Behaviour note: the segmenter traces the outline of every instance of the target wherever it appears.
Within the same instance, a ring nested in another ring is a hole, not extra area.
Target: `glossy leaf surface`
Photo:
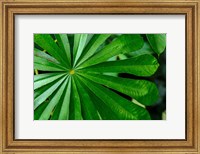
[[[144,40],[141,34],[55,34],[34,34],[34,41],[35,45],[34,50],[34,69],[39,73],[34,75],[34,119],[37,120],[150,120],[151,118],[147,109],[136,103],[132,102],[133,99],[144,106],[150,106],[154,105],[159,97],[159,93],[156,84],[153,82],[142,79],[135,78],[135,76],[142,77],[152,77],[156,72],[159,67],[159,64],[157,58],[143,50],[151,46],[155,52],[161,54],[164,49],[163,44],[153,48],[154,44],[160,41],[157,37],[147,36],[150,43],[144,46]],[[128,77],[120,76],[121,73],[132,75],[132,77]],[[134,56],[130,55],[135,52]]]

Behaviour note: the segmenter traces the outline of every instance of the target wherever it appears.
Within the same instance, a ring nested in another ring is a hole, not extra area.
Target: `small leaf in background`
[[[155,52],[159,55],[163,52],[164,52],[166,45],[166,34],[146,34],[148,40],[151,46],[154,51]]]
[[[126,54],[129,56],[134,57],[146,54],[151,54],[151,56],[154,52],[151,47],[149,43],[147,42],[145,42],[142,48],[139,50],[132,52]]]

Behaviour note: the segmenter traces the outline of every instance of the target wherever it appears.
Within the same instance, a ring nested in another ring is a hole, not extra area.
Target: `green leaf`
[[[82,64],[79,68],[87,67],[88,66],[97,64],[105,61],[112,57],[121,53],[125,53],[132,52],[138,50],[143,47],[144,42],[141,36],[137,34],[131,34],[133,35],[126,34],[122,34],[124,35],[121,35],[115,40],[106,46],[101,50],[94,55],[89,59]]]
[[[59,73],[46,73],[42,74],[34,75],[34,82],[44,79],[50,77],[55,76],[61,74]]]
[[[67,74],[63,73],[61,74],[60,74],[52,76],[49,77],[49,76],[46,78],[42,78],[42,80],[36,81],[34,83],[34,90],[39,88],[43,86],[56,80],[64,76],[65,75]]]
[[[50,120],[58,120],[60,111],[62,106],[63,101],[59,101],[53,110],[51,111],[50,116]],[[61,100],[63,100],[63,96],[64,98],[63,94],[60,99]],[[46,120],[47,120],[47,119],[46,118]]]
[[[65,71],[68,69],[58,64],[52,62],[40,57],[34,56],[34,69],[45,71]]]
[[[84,83],[85,82],[80,82],[86,87],[85,89],[88,94],[89,95],[92,102],[93,102],[101,117],[101,119],[106,120],[119,120],[119,118],[112,110],[109,106],[108,106],[102,101],[88,88],[86,86]]]
[[[111,108],[113,112],[117,114],[120,118],[120,119],[127,120],[139,120],[137,119],[144,120],[149,120],[150,118],[150,116],[148,112],[143,108],[137,105],[132,102],[127,100],[114,92],[100,85],[95,83],[90,80],[83,78],[80,79],[86,84],[88,88],[96,94],[99,99],[100,99]]]
[[[166,44],[166,34],[146,34],[148,40],[153,50],[159,55],[165,50]]]
[[[34,109],[35,109],[49,97],[61,84],[66,78],[66,76],[65,76],[59,80],[53,85],[50,87],[48,87],[48,89],[42,93],[37,97],[34,99]]]
[[[155,74],[159,66],[158,60],[154,57],[155,53],[161,54],[165,50],[164,46],[161,52],[162,43],[158,41],[166,41],[166,35],[164,40],[158,39],[158,35],[154,34],[141,35],[139,34],[34,34],[34,41],[35,46],[34,53],[34,75],[34,90],[34,120],[49,120],[149,120],[150,116],[146,107],[154,105],[157,101],[159,96],[158,89],[155,83],[147,80],[153,80]],[[147,39],[144,44],[143,36]],[[118,77],[119,73],[127,73],[119,75],[123,77]]]
[[[35,90],[34,91],[34,100],[40,95],[46,91],[60,80],[61,79],[58,79],[48,84],[46,84],[46,85]],[[41,78],[38,78],[38,82],[39,80]],[[43,74],[38,74],[41,75]],[[50,73],[49,72],[49,74],[50,74]],[[38,75],[37,74],[37,76],[38,76]],[[42,76],[41,77],[42,79]]]
[[[148,42],[144,42],[144,44],[142,48],[141,49],[134,52],[132,52],[128,53],[129,56],[134,57],[146,54],[151,54],[151,55],[155,53],[152,49],[149,43]]]
[[[109,75],[92,74],[86,73],[81,75],[95,82],[103,85],[127,95],[135,99],[141,103],[148,106],[153,104],[156,103],[157,100],[159,95],[158,94],[158,90],[155,84],[149,81],[143,80],[137,80],[124,78],[108,76]]]
[[[115,61],[110,61],[102,63],[88,67],[81,69],[78,71],[85,72],[99,72],[106,73],[104,72],[115,73],[113,72],[120,73],[126,73],[133,74],[139,76],[150,76],[154,74],[158,68],[159,66],[159,64],[157,60],[154,56],[150,55],[142,55],[140,56],[139,56],[123,60]]]
[[[85,61],[94,54],[97,50],[105,41],[108,37],[110,37],[111,34],[97,34],[93,35],[93,36],[83,51],[82,56],[79,63],[78,62],[77,66],[84,62]]]
[[[71,93],[71,76],[69,79],[69,82],[67,86],[64,98],[61,109],[59,115],[58,119],[61,120],[68,120],[69,118],[69,116],[70,112],[69,114],[70,99],[71,95],[70,97]]]
[[[71,57],[70,46],[67,34],[55,34],[55,36],[57,40],[57,42],[60,48],[64,51],[65,51],[65,52],[67,59],[68,60],[70,65],[71,65]]]
[[[55,109],[51,118],[51,120],[68,120],[69,118],[69,107],[70,101],[71,85],[71,78],[69,75],[69,80],[65,89],[58,104],[56,105]]]
[[[52,86],[54,84],[52,83],[51,83],[46,86],[44,86],[38,89],[34,90],[34,101],[35,103],[35,99],[45,91],[48,89],[48,86]]]
[[[35,56],[43,58],[51,62],[58,64],[60,64],[56,59],[43,51],[40,50],[36,48],[34,48],[34,54]]]
[[[45,50],[52,56],[62,64],[62,65],[67,67],[70,68],[69,62],[66,57],[64,51],[60,49],[53,39],[50,35],[51,34],[34,34],[34,42],[44,49]]]
[[[65,78],[64,78],[65,80],[59,89],[54,96],[50,101],[49,103],[42,113],[39,119],[40,120],[48,120],[54,108],[58,103],[59,102],[64,90],[66,85],[68,81],[68,77],[67,79]]]
[[[34,120],[39,120],[40,117],[42,113],[48,104],[48,102],[45,102],[43,103],[38,107],[35,109],[34,114]]]
[[[80,120],[84,119],[82,117],[81,108],[81,104],[80,99],[76,85],[76,84],[73,78],[72,79],[72,87],[71,91],[72,90],[71,94],[70,109],[70,114],[69,119],[72,120]]]
[[[73,51],[73,59],[75,59],[77,51],[78,51],[79,44],[81,36],[81,34],[74,34],[74,38]]]
[[[73,57],[74,59],[74,67],[76,63],[79,58],[80,57],[85,46],[87,41],[87,38],[88,34],[75,34],[74,43]]]
[[[87,91],[86,87],[82,86],[78,80],[78,79],[75,78],[75,79],[77,86],[77,87],[79,94],[81,102],[82,114],[83,118],[86,120],[99,120],[100,118],[96,109],[93,103],[90,98],[89,94],[85,91]]]

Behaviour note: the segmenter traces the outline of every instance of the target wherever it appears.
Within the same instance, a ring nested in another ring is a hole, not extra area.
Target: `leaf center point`
[[[73,69],[69,71],[70,75],[76,74],[75,73],[75,71]]]

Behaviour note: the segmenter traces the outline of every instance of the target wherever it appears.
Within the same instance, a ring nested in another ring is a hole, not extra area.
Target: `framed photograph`
[[[200,132],[199,111],[199,66],[200,54],[199,7],[200,1],[196,0],[180,1],[182,0],[171,1],[165,0],[161,1],[151,0],[142,1],[132,0],[99,0],[85,0],[81,1],[59,0],[54,1],[42,0],[1,0],[0,5],[1,9],[0,28],[1,39],[0,46],[1,85],[0,92],[0,126],[1,146],[0,153],[50,153],[54,154],[67,153],[191,153],[199,153]]]

